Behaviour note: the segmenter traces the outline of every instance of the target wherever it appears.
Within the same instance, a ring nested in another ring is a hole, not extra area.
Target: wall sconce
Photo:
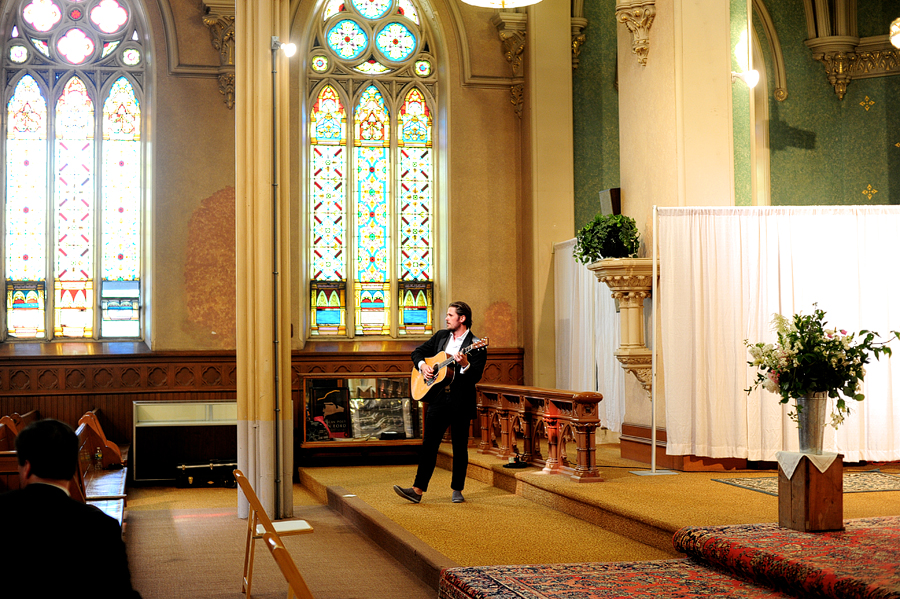
[[[492,8],[500,10],[505,9],[511,9],[528,6],[540,2],[540,0],[462,0],[467,4],[478,7],[485,8]]]
[[[278,36],[272,36],[271,41],[271,48],[273,51],[282,50],[287,57],[293,56],[296,52],[296,44],[292,43],[280,43]]]
[[[750,88],[754,88],[759,81],[760,75],[756,69],[740,73],[732,71],[732,80],[733,84],[737,80],[741,80]]]
[[[891,23],[889,32],[890,31],[889,35],[891,43],[894,47],[900,48],[900,18],[897,18]]]

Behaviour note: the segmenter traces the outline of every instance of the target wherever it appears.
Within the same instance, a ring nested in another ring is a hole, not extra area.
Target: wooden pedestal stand
[[[787,478],[783,470],[779,466],[778,495],[779,521],[780,526],[804,532],[815,532],[843,530],[843,494],[842,461],[843,456],[839,455],[824,473],[820,472],[807,456],[802,457],[791,478]]]

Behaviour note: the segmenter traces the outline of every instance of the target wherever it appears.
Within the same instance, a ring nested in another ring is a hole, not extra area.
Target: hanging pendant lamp
[[[467,4],[477,7],[499,9],[511,9],[528,6],[538,3],[541,0],[462,0]]]

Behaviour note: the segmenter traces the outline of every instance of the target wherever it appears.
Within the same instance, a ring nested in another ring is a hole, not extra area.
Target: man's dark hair
[[[450,304],[449,303],[449,307],[455,308],[457,314],[461,316],[465,316],[465,321],[464,323],[467,328],[471,330],[473,325],[472,318],[472,311],[468,304],[461,301],[457,301]]]
[[[17,435],[15,442],[18,464],[23,467],[26,461],[31,464],[31,472],[34,476],[50,480],[67,480],[73,477],[77,469],[78,451],[78,438],[70,426],[57,420],[44,419],[31,423]]]

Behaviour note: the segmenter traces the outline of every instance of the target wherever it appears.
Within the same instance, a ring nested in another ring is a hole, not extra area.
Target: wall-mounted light
[[[897,18],[891,23],[889,33],[890,40],[892,45],[900,49],[900,18]]]
[[[271,41],[271,48],[273,51],[282,50],[287,57],[293,56],[296,52],[296,45],[293,43],[280,43],[278,36],[272,36]]]
[[[478,7],[486,8],[503,9],[510,9],[532,5],[541,1],[539,0],[462,0],[467,4]]]
[[[756,69],[740,73],[732,71],[732,80],[733,84],[737,80],[741,80],[750,88],[754,88],[759,81],[760,75]]]

